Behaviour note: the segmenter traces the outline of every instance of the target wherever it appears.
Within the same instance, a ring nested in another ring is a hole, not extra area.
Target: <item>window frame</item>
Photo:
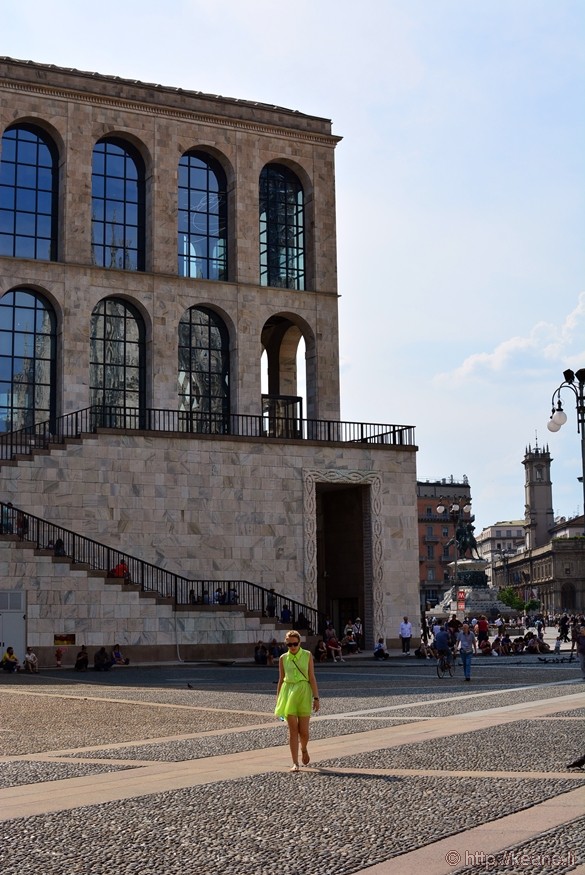
[[[24,123],[16,123],[7,127],[2,136],[0,159],[0,257],[29,258],[40,261],[57,261],[59,229],[58,222],[59,156],[57,146],[48,133],[36,125]],[[31,152],[36,151],[36,162],[23,160]],[[50,185],[41,186],[42,178],[50,173]],[[48,195],[50,199],[50,208],[40,208]],[[48,233],[40,234],[41,226],[49,224]],[[47,162],[43,163],[40,154],[46,150]],[[40,252],[41,244],[46,248],[46,255]],[[22,160],[18,159],[22,152]]]

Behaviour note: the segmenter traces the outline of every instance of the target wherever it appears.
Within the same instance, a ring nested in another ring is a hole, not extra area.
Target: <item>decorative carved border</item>
[[[381,510],[382,479],[378,474],[371,472],[332,470],[303,469],[303,507],[305,602],[311,606],[317,607],[317,530],[316,507],[316,483],[344,483],[370,486],[370,502],[372,549],[372,596],[373,614],[372,618],[374,635],[378,637],[384,634],[383,563],[383,548]]]

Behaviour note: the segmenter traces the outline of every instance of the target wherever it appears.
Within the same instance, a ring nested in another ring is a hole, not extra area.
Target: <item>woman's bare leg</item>
[[[310,717],[298,717],[298,732],[300,740],[302,759],[303,764],[307,766],[310,761],[310,757],[308,751]]]
[[[298,755],[299,733],[299,721],[306,718],[300,718],[291,715],[287,716],[287,720],[289,731],[289,744],[293,765],[294,766],[298,766]]]

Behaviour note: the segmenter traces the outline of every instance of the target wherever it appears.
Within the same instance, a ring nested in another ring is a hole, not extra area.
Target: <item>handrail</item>
[[[157,594],[160,598],[170,599],[176,605],[190,605],[194,607],[212,604],[238,605],[267,617],[281,618],[284,607],[288,606],[291,616],[287,624],[310,633],[324,628],[324,616],[318,610],[246,580],[222,580],[190,579],[174,573],[38,517],[13,506],[10,502],[0,502],[0,534],[16,535],[20,540],[34,543],[37,549],[52,549],[55,554],[74,565],[82,565],[114,577],[113,570],[123,562],[127,565],[127,577],[120,577],[120,585],[138,585],[142,591]],[[62,551],[55,552],[55,545],[59,539],[63,542]],[[218,590],[226,597],[222,601],[216,594]]]
[[[218,435],[268,439],[302,440],[335,443],[358,443],[394,446],[414,446],[414,427],[410,426],[295,418],[264,415],[221,414],[149,408],[141,409],[94,405],[53,419],[0,435],[0,459],[10,460],[19,455],[28,455],[68,439],[78,438],[85,433],[95,433],[99,428],[129,431],[143,431],[200,435]]]

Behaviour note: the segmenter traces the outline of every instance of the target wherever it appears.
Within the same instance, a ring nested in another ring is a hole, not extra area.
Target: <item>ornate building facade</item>
[[[344,622],[359,613],[370,641],[398,628],[399,616],[417,610],[415,446],[412,427],[341,422],[340,415],[334,152],[338,141],[328,120],[276,107],[4,58],[0,62],[0,432],[3,438],[2,501],[38,518],[195,581],[248,581]],[[3,591],[20,595],[26,616],[25,641],[42,651],[66,634],[89,646],[118,641],[139,658],[173,653],[179,642],[192,655],[202,643],[247,654],[259,630],[242,612],[220,617],[184,606],[146,606],[139,593],[100,584],[24,551],[4,534],[0,544]],[[36,453],[39,434],[72,438]],[[29,443],[31,455],[14,454],[15,434]],[[299,379],[299,351],[304,348],[304,386]]]

